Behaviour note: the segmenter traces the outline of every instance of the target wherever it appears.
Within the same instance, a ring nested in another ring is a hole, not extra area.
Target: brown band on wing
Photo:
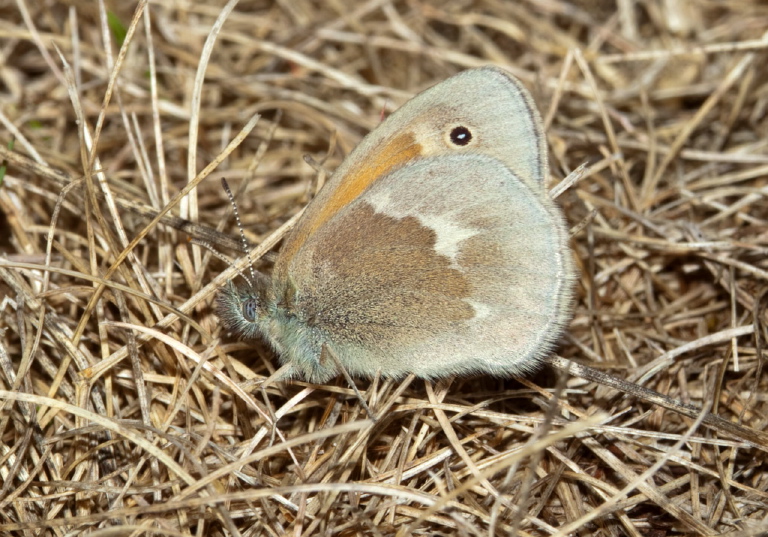
[[[413,134],[409,132],[390,139],[380,147],[370,151],[370,158],[360,159],[346,171],[344,177],[331,179],[339,182],[334,193],[325,199],[323,206],[308,217],[306,221],[299,223],[300,227],[295,229],[294,234],[281,254],[281,261],[286,262],[293,257],[309,236],[329,220],[345,206],[354,200],[375,181],[405,163],[421,155],[423,150],[421,145],[417,143]]]
[[[333,333],[337,340],[357,341],[386,348],[387,342],[424,341],[447,329],[453,330],[475,317],[475,309],[466,301],[473,293],[472,283],[464,272],[452,266],[451,260],[435,250],[437,233],[412,216],[399,218],[376,212],[375,208],[365,202],[353,207],[321,233],[313,243],[309,259],[302,257],[302,267],[310,267],[302,281],[302,313],[311,325]]]

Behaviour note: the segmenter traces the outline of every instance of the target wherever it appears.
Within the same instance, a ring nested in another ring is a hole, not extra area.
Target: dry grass
[[[459,379],[442,384],[357,381],[374,409],[386,417],[372,425],[343,378],[325,386],[283,382],[260,390],[259,381],[275,370],[275,357],[224,337],[210,305],[225,265],[168,225],[150,223],[127,203],[160,210],[236,234],[218,177],[248,191],[238,199],[250,241],[261,243],[305,205],[316,174],[302,159],[308,153],[330,170],[381,117],[417,91],[463,68],[492,62],[511,70],[532,90],[547,121],[554,182],[588,161],[587,176],[559,199],[572,225],[582,224],[572,243],[581,272],[576,313],[560,354],[681,400],[755,432],[765,428],[768,381],[762,366],[766,332],[768,118],[767,5],[757,0],[612,2],[502,1],[240,2],[217,30],[223,6],[207,2],[154,2],[136,15],[126,2],[112,15],[131,31],[122,50],[96,3],[20,2],[0,7],[0,155],[7,167],[0,190],[0,482],[0,535],[140,535],[669,535],[760,534],[767,530],[766,444],[701,426],[701,421],[545,368],[531,379]]]

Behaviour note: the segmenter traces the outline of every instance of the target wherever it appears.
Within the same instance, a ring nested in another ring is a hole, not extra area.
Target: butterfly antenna
[[[230,267],[235,268],[242,277],[252,286],[254,285],[249,278],[244,274],[237,269],[235,264],[225,255],[218,251],[210,242],[195,238],[190,239],[190,243],[201,246],[209,251],[213,255]]]
[[[248,256],[249,262],[250,280],[245,274],[241,274],[253,288],[256,279],[255,271],[253,265],[254,261],[251,257],[251,253],[245,236],[238,209],[234,196],[225,178],[221,178],[222,186],[228,197],[232,206],[235,220],[240,233],[242,248],[243,253]]]

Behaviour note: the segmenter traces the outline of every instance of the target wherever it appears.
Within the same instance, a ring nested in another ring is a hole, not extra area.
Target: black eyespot
[[[464,126],[456,126],[451,130],[450,135],[450,140],[454,145],[459,146],[465,146],[470,143],[473,137],[472,133],[470,129]]]
[[[252,322],[256,321],[258,306],[258,300],[255,298],[250,298],[243,302],[242,306],[242,310],[243,316],[247,321]]]

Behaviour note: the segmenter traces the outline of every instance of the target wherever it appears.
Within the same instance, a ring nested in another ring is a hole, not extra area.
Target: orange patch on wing
[[[374,150],[367,158],[361,159],[356,165],[349,168],[344,176],[340,180],[335,192],[328,198],[322,208],[313,215],[309,221],[299,223],[301,227],[295,230],[296,235],[291,241],[287,249],[281,253],[281,257],[286,261],[294,256],[296,252],[308,237],[334,216],[344,207],[353,201],[367,188],[378,179],[403,164],[422,155],[422,146],[417,143],[412,133],[404,133],[383,143],[379,148]]]
[[[420,145],[415,143],[415,139],[411,133],[407,133],[392,139],[378,151],[373,152],[370,158],[360,162],[354,167],[349,169],[346,175],[341,181],[335,193],[328,200],[313,222],[309,230],[311,233],[328,220],[342,208],[358,197],[368,186],[397,167],[414,158],[420,156],[422,149]]]

